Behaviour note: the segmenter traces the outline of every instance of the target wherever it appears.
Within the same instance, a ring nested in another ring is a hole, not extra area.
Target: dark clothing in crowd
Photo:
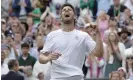
[[[14,0],[14,2],[12,4],[13,11],[16,15],[17,17],[21,16],[19,15],[21,10],[21,6],[19,5],[17,4],[19,4],[21,0]],[[32,11],[31,3],[30,0],[25,0],[26,5],[25,9],[26,13],[27,14]]]
[[[20,75],[13,71],[10,71],[8,74],[4,75],[2,75],[1,80],[24,80],[24,77]]]
[[[112,5],[109,10],[107,14],[111,17],[114,17],[119,15],[121,13],[119,12],[124,12],[124,11],[127,7],[123,5],[120,5],[120,10],[119,8],[116,12],[114,9],[114,5]]]
[[[22,56],[18,59],[19,65],[22,66],[32,66],[32,69],[36,61],[36,59],[35,58],[29,55],[28,56],[26,60],[25,61],[22,57]]]

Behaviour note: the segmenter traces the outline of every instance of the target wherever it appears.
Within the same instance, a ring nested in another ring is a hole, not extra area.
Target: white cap
[[[117,69],[119,70],[117,71],[121,70],[125,71],[123,72],[126,73],[126,69],[124,67],[121,67]]]

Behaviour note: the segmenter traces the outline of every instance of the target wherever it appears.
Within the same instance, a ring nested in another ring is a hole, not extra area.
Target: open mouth
[[[65,16],[66,17],[70,17],[67,13]]]

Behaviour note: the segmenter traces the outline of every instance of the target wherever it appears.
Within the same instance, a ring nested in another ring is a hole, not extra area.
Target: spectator
[[[39,24],[40,22],[41,11],[39,7],[40,2],[37,0],[35,0],[33,3],[32,7],[35,9],[30,13],[28,14],[33,17],[33,20],[34,24]]]
[[[131,17],[131,13],[129,9],[127,9],[129,8],[125,9],[123,13],[121,13],[119,19],[118,24],[119,22],[119,28],[125,28],[130,24],[130,20],[132,16]]]
[[[123,62],[124,56],[124,52],[125,48],[124,44],[120,43],[120,42],[116,33],[112,32],[110,34],[109,32],[108,38],[107,49],[106,47],[107,50],[105,54],[107,54],[106,59],[107,57],[106,63],[107,61],[105,72],[105,77],[108,77],[109,75],[109,73],[113,72],[111,71],[116,71],[117,69],[123,65],[124,65],[124,60]]]
[[[120,67],[119,69],[118,67],[118,72],[120,73],[122,80],[126,80],[126,73],[127,75],[126,70],[124,67]]]
[[[128,78],[131,78],[129,77],[133,76],[133,46],[132,48],[133,44],[133,35],[131,38],[131,44],[132,44],[131,48],[126,49],[125,52],[126,62],[126,66],[125,66],[128,74]]]
[[[4,51],[2,51],[1,54],[1,75],[4,75],[8,73],[9,72],[8,65],[5,63],[5,59],[6,55]]]
[[[114,2],[113,6],[112,4],[108,12],[108,15],[111,17],[119,18],[118,17],[122,11],[123,13],[126,8],[124,5],[120,4],[120,0],[113,0],[113,4]]]
[[[93,17],[96,17],[97,11],[97,1],[95,0],[80,0],[80,8],[83,9],[87,8],[91,10],[93,14]]]
[[[88,70],[86,76],[87,79],[96,78],[103,78],[103,72],[104,62],[103,58],[97,58],[97,57],[93,55],[89,55],[86,60],[86,64],[85,62],[86,67],[88,67]]]
[[[105,36],[109,36],[107,35],[111,32],[113,32],[117,34],[117,24],[115,19],[114,18],[110,18],[109,21],[109,27],[106,31],[105,29],[104,36],[105,38],[104,39],[106,38],[107,39]]]
[[[29,13],[30,12],[32,11],[31,3],[30,0],[14,0],[13,4],[12,2],[13,11],[16,15],[21,21],[25,21],[27,16]]]
[[[109,16],[105,13],[107,12],[101,11],[99,14],[98,18],[97,19],[98,27],[100,31],[102,37],[102,41],[103,39],[104,31],[108,29],[109,25]]]
[[[122,80],[119,72],[115,71],[114,71],[110,73],[110,77],[109,80]]]
[[[129,33],[128,30],[125,28],[123,29],[119,32],[118,33],[119,37],[120,35],[120,41],[125,45],[126,49],[131,47],[130,39],[127,37],[131,35],[130,31]]]
[[[17,73],[19,69],[19,64],[17,60],[12,59],[12,61],[11,59],[8,63],[8,66],[10,71],[5,75],[4,74],[1,78],[1,80],[11,80],[9,79],[16,80],[24,80],[24,77],[20,75]]]
[[[9,12],[12,7],[12,0],[1,0],[1,13],[2,11],[1,16],[3,17],[7,17],[9,14]]]
[[[24,42],[21,46],[22,51],[22,55],[18,60],[18,61],[20,65],[20,69],[22,69],[27,77],[28,79],[32,79],[33,78],[32,75],[32,70],[34,65],[36,61],[37,60],[33,57],[29,55],[31,54],[28,53],[30,48],[29,44],[25,43]]]
[[[24,43],[28,43],[30,47],[29,50],[29,54],[35,58],[36,58],[37,61],[39,56],[37,49],[38,48],[34,46],[34,40],[30,37],[25,37],[23,40]]]
[[[124,3],[126,7],[130,9],[131,11],[131,15],[133,15],[133,0],[126,0],[126,2]]]

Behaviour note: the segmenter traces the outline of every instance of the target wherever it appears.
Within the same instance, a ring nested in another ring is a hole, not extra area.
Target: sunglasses
[[[7,24],[5,22],[1,22],[3,24]]]
[[[127,57],[127,59],[133,59],[133,57]]]

